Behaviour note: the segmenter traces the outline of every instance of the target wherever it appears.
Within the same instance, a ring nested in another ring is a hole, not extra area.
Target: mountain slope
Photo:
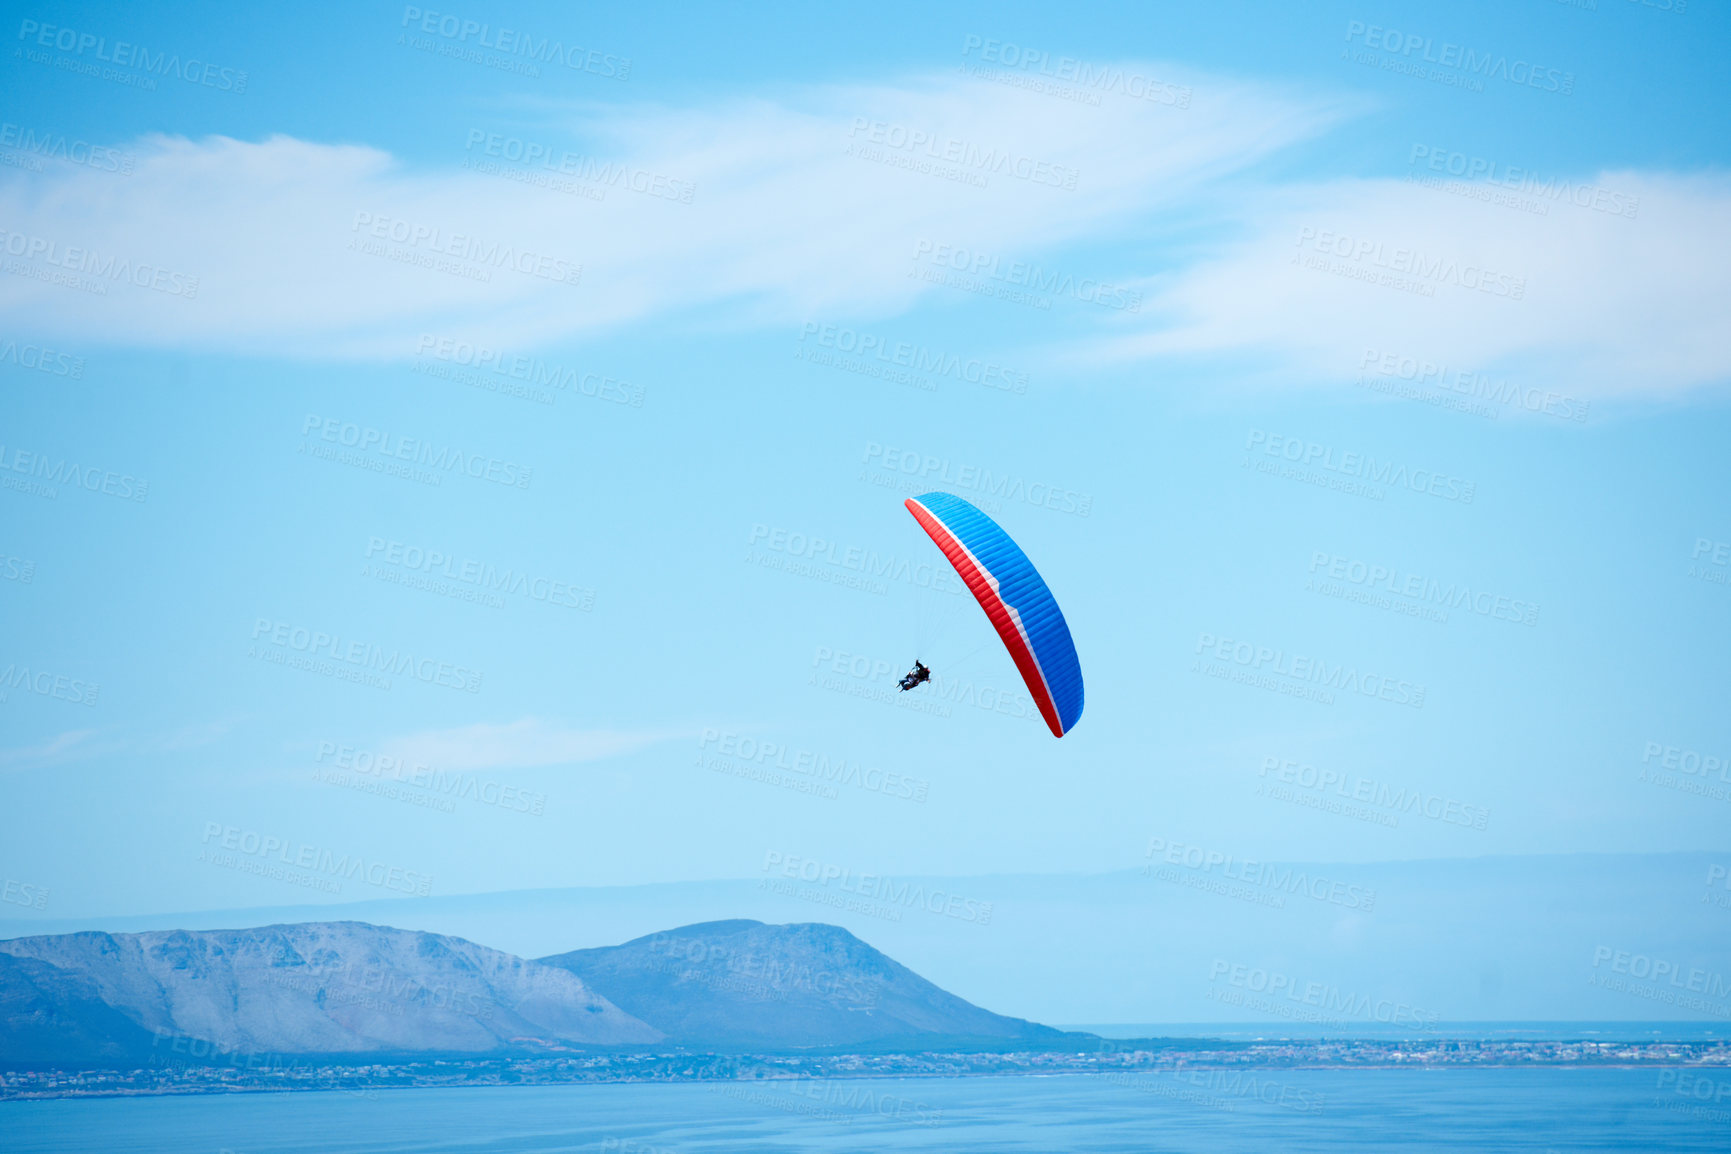
[[[118,1068],[142,1066],[148,1061],[154,1035],[102,1000],[93,982],[45,962],[0,952],[0,1066],[24,1067],[101,1065]]]
[[[573,951],[540,959],[545,964],[569,970],[615,1004],[682,1043],[723,1047],[809,1047],[941,1044],[945,1041],[1050,1043],[1063,1037],[1058,1030],[988,1012],[937,987],[841,928],[823,924],[768,925],[751,919],[696,924],[640,938],[619,946]]]
[[[245,930],[127,934],[84,933],[0,941],[0,953],[56,967],[29,975],[40,985],[60,984],[59,998],[97,997],[157,1039],[173,1035],[206,1040],[219,1052],[332,1053],[455,1051],[482,1052],[504,1048],[634,1044],[659,1041],[662,1034],[596,994],[574,975],[456,938],[352,922],[269,926]]]

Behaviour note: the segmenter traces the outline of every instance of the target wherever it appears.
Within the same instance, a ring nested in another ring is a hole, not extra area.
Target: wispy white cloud
[[[636,751],[678,735],[666,733],[572,728],[537,718],[525,718],[505,724],[479,724],[407,735],[383,743],[383,752],[408,764],[422,764],[455,771],[543,767],[597,761]]]
[[[429,328],[513,346],[545,341],[675,310],[733,301],[787,324],[825,311],[898,309],[930,288],[908,276],[915,243],[923,239],[1018,256],[1112,235],[1115,228],[1193,193],[1201,184],[1325,127],[1338,113],[1331,105],[1239,82],[1199,79],[1186,110],[1111,96],[1094,107],[952,75],[892,85],[811,89],[779,101],[740,101],[715,110],[628,108],[588,115],[584,135],[607,142],[618,165],[695,185],[690,204],[609,186],[601,202],[451,165],[412,168],[376,149],[275,137],[259,142],[153,136],[137,142],[135,172],[126,179],[70,167],[0,181],[0,221],[27,246],[80,249],[75,266],[122,260],[169,272],[155,289],[108,278],[104,294],[19,275],[0,277],[0,303],[18,321],[93,340],[352,356],[404,355]],[[376,221],[401,238],[435,230],[440,248],[462,237],[483,249],[501,247],[583,267],[577,286],[489,265],[487,282],[413,262],[442,260],[429,238],[415,244],[370,236]],[[985,186],[944,176],[947,168],[978,172],[969,157],[1009,153],[1011,169],[987,168]],[[534,171],[499,157],[501,171],[520,178]],[[171,291],[197,277],[196,300]],[[53,274],[42,252],[25,260]]]
[[[140,734],[135,731],[129,734],[123,729],[96,730],[92,729],[66,731],[33,745],[0,750],[0,770],[22,770],[87,761],[118,755],[148,755],[182,752],[207,746],[219,740],[234,729],[235,722],[225,721],[189,723],[169,732]]]
[[[1731,343],[1724,340],[1725,318],[1731,315],[1731,180],[1623,171],[1586,176],[1579,185],[1616,191],[1619,200],[1521,195],[1483,185],[1437,189],[1406,181],[1356,180],[1266,189],[1237,210],[1244,224],[1238,241],[1152,287],[1155,303],[1147,330],[1104,345],[1108,355],[1133,358],[1231,351],[1262,353],[1290,380],[1336,383],[1357,372],[1371,349],[1457,370],[1511,370],[1579,395],[1665,393],[1731,378]],[[1603,209],[1632,202],[1634,216]]]
[[[1066,271],[1141,284],[1152,303],[1082,355],[1127,359],[1254,354],[1285,382],[1332,384],[1355,372],[1369,349],[1465,368],[1526,373],[1530,381],[1584,395],[1678,392],[1731,376],[1731,346],[1719,336],[1731,297],[1731,181],[1625,170],[1580,177],[1639,206],[1633,218],[1554,198],[1541,212],[1405,181],[1350,179],[1295,184],[1222,180],[1347,116],[1345,102],[1189,73],[1194,99],[1183,109],[1107,96],[1098,107],[950,74],[876,86],[831,86],[711,108],[618,107],[572,114],[547,110],[545,130],[522,130],[524,142],[550,144],[578,131],[613,168],[695,187],[689,204],[608,184],[600,201],[510,179],[546,173],[474,147],[444,165],[408,165],[377,149],[276,137],[256,142],[152,136],[137,143],[135,173],[124,179],[72,165],[0,176],[0,219],[10,248],[47,244],[163,270],[200,282],[196,300],[110,279],[101,295],[15,273],[0,277],[0,309],[65,339],[368,358],[408,356],[426,331],[518,349],[681,311],[722,307],[766,324],[906,310],[935,288],[909,275],[917,242],[960,246],[1007,260],[1058,260],[1066,246],[1096,245],[1182,217],[1203,236],[1158,256],[1169,272],[1125,265]],[[545,258],[543,273],[581,264],[577,285],[434,252],[451,246]],[[970,158],[1009,155],[1029,179],[990,165],[982,188]],[[1519,286],[1519,298],[1462,283],[1486,271]],[[1418,261],[1406,288],[1376,282],[1399,261]],[[485,281],[421,263],[441,261],[486,272]],[[462,158],[498,164],[494,173],[460,167]],[[53,273],[40,254],[23,263]]]
[[[34,745],[0,750],[0,770],[20,770],[38,768],[95,755],[107,751],[91,740],[96,736],[96,730],[74,730],[64,732]]]

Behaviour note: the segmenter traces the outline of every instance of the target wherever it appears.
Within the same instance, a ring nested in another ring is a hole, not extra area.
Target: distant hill
[[[1065,1036],[1058,1030],[986,1011],[937,987],[838,926],[811,923],[772,926],[751,919],[696,924],[635,939],[620,946],[572,951],[539,959],[543,963],[569,971],[625,1011],[685,1044],[717,1048],[926,1047],[943,1044],[1001,1045],[1008,1042],[1050,1045]]]
[[[1667,1002],[1593,978],[1607,968],[1594,962],[1603,947],[1670,961],[1679,973],[1727,974],[1731,951],[1731,891],[1725,887],[1731,852],[1477,855],[1491,833],[1454,827],[1457,856],[1393,861],[1272,860],[1261,879],[1321,878],[1375,892],[1374,907],[1351,909],[1331,887],[1238,900],[1202,885],[1222,872],[1220,865],[1100,874],[896,877],[912,891],[963,894],[995,910],[987,926],[910,908],[899,921],[799,900],[749,878],[371,899],[335,907],[310,905],[47,920],[0,901],[0,936],[227,927],[348,919],[454,935],[533,959],[582,946],[620,943],[660,929],[734,916],[776,923],[816,916],[843,926],[933,982],[978,1004],[1042,1022],[1257,1022],[1307,1034],[1337,1029],[1226,1003],[1218,962],[1266,971],[1303,988],[1311,984],[1417,1008],[1444,1021],[1728,1021],[1721,998]],[[1432,819],[1403,812],[1388,852],[1411,840],[1413,853],[1430,852]],[[1294,829],[1358,823],[1337,815],[1293,810]],[[1404,1029],[1363,1014],[1349,1027],[1366,1037]],[[1245,793],[1247,802],[1292,809],[1287,801]]]
[[[93,982],[41,961],[0,952],[0,1066],[43,1067],[90,1066],[133,1068],[147,1064],[154,1036],[101,998]]]
[[[779,1050],[854,1047],[882,1050],[1049,1045],[1076,1036],[986,1011],[940,989],[839,927],[819,924],[776,925],[740,920],[692,925],[605,949],[580,950],[532,962],[455,937],[349,922],[276,925],[252,929],[115,934],[90,932],[0,940],[0,1068],[221,1064],[243,1055],[315,1056],[456,1055],[667,1045],[704,1049]]]
[[[236,1053],[303,1054],[461,1052],[653,1043],[664,1036],[592,991],[575,975],[455,938],[350,921],[217,931],[128,934],[84,933],[0,941],[0,956],[6,959],[0,1058],[16,1062],[15,1049],[78,1065],[138,1049],[141,1034],[152,1056],[166,1062]],[[41,1035],[52,1020],[73,1027],[60,1051]]]

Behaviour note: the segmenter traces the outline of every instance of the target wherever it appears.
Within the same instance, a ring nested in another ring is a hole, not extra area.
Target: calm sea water
[[[789,1084],[681,1084],[395,1090],[365,1095],[310,1093],[0,1103],[0,1148],[15,1154],[88,1151],[94,1154],[344,1154],[606,1152],[637,1154],[808,1151],[1251,1152],[1473,1151],[1731,1151],[1731,1090],[1717,1111],[1691,1078],[1649,1070],[1445,1070],[1256,1072],[1254,1082],[1206,1073],[1114,1080],[1090,1076],[808,1081]],[[1707,1077],[1709,1087],[1731,1083],[1729,1071]]]

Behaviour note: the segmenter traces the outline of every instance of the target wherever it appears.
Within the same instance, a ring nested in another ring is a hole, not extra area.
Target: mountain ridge
[[[986,1011],[938,987],[841,928],[823,923],[766,924],[749,918],[693,924],[640,937],[617,946],[576,950],[540,958],[542,963],[570,970],[594,988],[666,1034],[696,1044],[720,1047],[808,1047],[842,1045],[890,1045],[922,1038],[1000,1042],[1016,1040],[1049,1043],[1061,1038],[1061,1031]]]
[[[106,1066],[217,1062],[249,1054],[323,1056],[540,1054],[648,1047],[809,1050],[837,1047],[1050,1044],[1072,1035],[982,1009],[934,985],[840,927],[816,923],[777,925],[734,919],[679,927],[620,944],[528,960],[449,935],[350,921],[293,923],[224,930],[156,930],[133,934],[86,931],[0,940],[0,1067]]]
[[[23,988],[26,978],[47,987],[91,995],[158,1039],[195,1038],[223,1053],[485,1052],[519,1045],[543,1049],[660,1042],[663,1035],[589,990],[577,976],[458,938],[354,922],[328,922],[209,931],[154,931],[138,934],[81,933],[0,941],[0,955],[51,968],[11,974],[11,986]]]

